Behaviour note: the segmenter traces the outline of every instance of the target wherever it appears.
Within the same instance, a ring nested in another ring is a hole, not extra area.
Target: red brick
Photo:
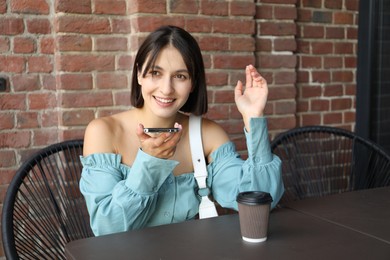
[[[295,100],[290,100],[292,101],[284,101],[276,102],[275,107],[275,114],[279,115],[294,114],[295,114],[296,110],[296,104]]]
[[[209,86],[223,86],[227,84],[228,82],[228,78],[229,76],[227,72],[213,71],[211,71],[207,73],[207,77],[206,78],[208,87]]]
[[[255,48],[257,51],[264,52],[271,52],[273,49],[273,41],[271,39],[263,38],[256,38],[256,43]]]
[[[326,83],[331,81],[331,75],[330,71],[313,71],[312,74],[312,80],[313,82]]]
[[[14,166],[16,163],[16,159],[15,152],[10,150],[0,150],[0,167],[5,167],[5,168]],[[2,175],[1,178],[1,184],[4,184],[4,180]],[[7,181],[10,181],[9,177],[8,179],[7,177]]]
[[[4,53],[9,51],[10,49],[10,42],[9,38],[1,37],[0,38],[0,52],[3,52]]]
[[[56,39],[58,46],[59,51],[65,52],[70,51],[75,51],[79,52],[84,51],[92,51],[92,39],[90,36],[80,35],[62,35],[64,36],[60,36]]]
[[[202,1],[201,6],[201,14],[208,15],[223,16],[227,16],[229,13],[229,2],[225,1]],[[179,2],[181,0],[174,0]]]
[[[21,73],[24,71],[25,67],[25,60],[23,57],[17,56],[0,56],[0,71],[4,72],[15,73]]]
[[[280,39],[278,38],[274,40],[274,50],[277,51],[296,51],[297,49],[297,43],[295,39],[293,38],[288,39],[284,38]]]
[[[68,33],[95,34],[107,34],[111,32],[110,25],[108,18],[99,18],[94,16],[84,17],[77,16],[73,15],[62,16],[58,17],[57,24],[58,28],[58,32]]]
[[[215,92],[213,103],[234,103],[234,91],[232,90],[219,90]]]
[[[296,88],[293,86],[289,87],[283,86],[275,86],[271,87],[270,86],[268,98],[270,100],[275,100],[294,99],[296,96]]]
[[[345,68],[351,68],[353,69],[357,67],[357,57],[355,56],[351,57],[344,57],[344,62]]]
[[[12,112],[0,112],[0,130],[8,129],[12,129],[14,126],[14,113]]]
[[[21,148],[26,147],[30,144],[31,140],[30,132],[28,131],[8,132],[2,131],[4,132],[0,132],[0,147],[5,148]]]
[[[325,8],[332,9],[342,9],[343,3],[343,1],[341,0],[328,0],[324,1]]]
[[[53,54],[54,52],[54,39],[51,37],[42,37],[40,40],[40,49],[42,54]]]
[[[300,95],[298,95],[302,98],[307,98],[316,97],[320,96],[322,92],[322,88],[320,86],[310,85],[304,85],[306,86],[302,86],[298,89],[300,89]]]
[[[335,27],[330,27],[326,28],[326,38],[329,39],[344,39],[345,37],[345,28]]]
[[[44,92],[46,93],[31,93],[28,95],[28,99],[29,109],[32,110],[42,110],[51,108],[55,108],[57,106],[57,102],[56,95],[52,93],[50,93]]]
[[[49,19],[29,19],[31,20],[27,20],[27,30],[29,33],[38,34],[50,34],[51,32],[51,24]]]
[[[256,10],[255,5],[253,2],[239,2],[234,1],[230,2],[230,15],[235,16],[253,16],[256,14]]]
[[[279,68],[277,69],[284,68],[295,68],[297,63],[297,59],[296,56],[290,55],[275,55],[271,54],[269,55],[261,55],[258,62],[259,66],[263,69],[266,68]]]
[[[12,77],[13,88],[15,92],[28,91],[32,91],[39,90],[41,86],[38,75],[28,74],[18,74]]]
[[[322,66],[322,58],[319,56],[301,56],[300,59],[300,68],[321,68]]]
[[[125,37],[104,37],[96,39],[95,51],[126,51],[127,49],[127,38]]]
[[[58,69],[62,71],[71,72],[81,72],[102,71],[113,71],[115,68],[115,56],[103,55],[99,56],[95,55],[63,55],[58,58]]]
[[[341,68],[343,65],[343,58],[341,57],[335,56],[333,57],[323,57],[323,60],[324,66],[323,66],[325,69],[330,68]]]
[[[152,1],[148,0],[139,0],[137,1],[129,1],[129,13],[163,13],[165,14],[167,12],[166,7],[166,0],[156,0]]]
[[[65,126],[85,126],[91,121],[94,119],[94,111],[92,110],[79,110],[75,111],[74,110],[70,111],[64,111],[62,114],[62,125]]]
[[[0,18],[0,35],[15,35],[23,33],[24,29],[24,23],[22,18]]]
[[[338,110],[342,110],[351,109],[353,104],[351,99],[349,98],[337,98],[339,99],[335,99],[331,100],[331,110],[333,111]]]
[[[0,110],[25,110],[26,108],[26,104],[25,99],[26,101],[26,95],[24,94],[0,94]]]
[[[168,16],[170,17],[164,16],[154,16],[150,17],[138,16],[134,18],[133,18],[131,24],[132,22],[132,28],[137,32],[149,32],[153,31],[157,28],[164,25],[173,25],[182,27],[185,23],[185,21],[184,16],[176,17]]]
[[[335,82],[353,82],[354,78],[354,73],[351,71],[336,71],[332,72],[332,81]]]
[[[279,23],[271,22],[261,22],[259,23],[260,27],[259,31],[260,35],[271,35],[275,36],[296,35],[297,31],[297,28],[295,24],[291,22],[292,23],[286,22],[277,22]]]
[[[229,37],[229,43],[231,52],[232,51],[255,51],[255,42],[253,38],[237,38]]]
[[[293,115],[287,115],[279,117],[274,117],[268,118],[267,122],[268,124],[268,129],[271,131],[277,129],[285,129],[285,130],[293,128],[297,126],[297,122],[295,116]]]
[[[56,12],[72,13],[76,13],[89,14],[92,12],[91,1],[92,0],[57,0],[56,3]]]
[[[240,69],[244,68],[249,64],[254,64],[254,57],[249,55],[245,56],[246,55],[215,55],[214,58],[214,65],[216,69]]]
[[[225,104],[209,104],[209,109],[207,115],[207,117],[213,120],[229,119],[229,115],[228,112],[230,109],[229,110],[229,105]]]
[[[54,143],[57,143],[59,138],[59,134],[57,129],[38,129],[34,131],[33,130],[34,135],[33,144],[34,147],[44,147]]]
[[[269,20],[273,19],[273,6],[271,5],[257,5],[256,8],[256,13],[255,18],[258,19],[265,19]]]
[[[35,40],[33,38],[23,37],[15,37],[14,40],[14,52],[17,53],[31,53],[35,52],[36,48]]]
[[[16,120],[17,118],[17,127],[18,129],[35,128],[39,127],[38,114],[37,112],[18,112],[17,115]]]
[[[84,74],[80,74],[76,73],[78,74],[63,74],[59,75],[59,87],[60,89],[69,90],[83,90],[92,89],[93,87],[93,82],[92,75],[89,73]]]
[[[312,47],[312,53],[315,54],[328,54],[333,53],[333,43],[331,42],[313,42],[311,43]]]
[[[327,125],[338,124],[342,123],[343,119],[342,113],[325,113],[323,119],[324,124]]]
[[[53,70],[53,61],[51,56],[33,56],[28,58],[28,72],[31,73],[51,73]]]
[[[126,74],[112,73],[98,73],[96,77],[96,87],[99,89],[124,89],[128,87],[128,77]]]
[[[301,126],[316,125],[321,125],[321,115],[319,114],[304,114],[300,115],[300,124]]]
[[[343,87],[342,85],[326,85],[324,89],[324,94],[322,94],[326,97],[330,97],[335,96],[333,97],[342,96],[344,94]]]
[[[118,106],[124,106],[126,111],[130,105],[130,91],[128,90],[124,90],[126,91],[117,91],[113,94],[114,96],[114,103],[117,109],[120,107]]]
[[[61,96],[61,104],[60,102],[61,107],[66,108],[73,108],[92,107],[111,106],[113,105],[112,98],[112,93],[111,91],[99,92],[90,92],[90,91],[83,94],[80,91],[76,93],[63,93]]]
[[[128,1],[122,0],[93,0],[94,2],[94,12],[92,13],[100,14],[104,14],[121,15],[125,15],[126,13],[126,2]]]
[[[321,8],[322,6],[322,0],[302,0],[301,3],[301,7],[308,7]]]
[[[117,69],[120,70],[131,71],[133,66],[134,60],[133,62],[133,57],[129,55],[120,55],[118,59],[118,65]]]
[[[170,0],[169,3],[169,13],[191,14],[197,14],[199,10],[199,5],[201,4],[197,1],[190,1],[174,0]]]
[[[281,6],[275,5],[274,10],[274,18],[278,20],[295,20],[297,17],[297,11],[295,7],[296,6]]]
[[[55,76],[51,74],[43,74],[41,75],[42,81],[42,88],[46,90],[55,90],[57,89],[57,85]]]
[[[274,79],[274,84],[295,84],[296,82],[296,75],[295,71],[280,71],[273,73],[275,74]]]
[[[240,34],[248,34],[250,35],[254,34],[255,30],[255,24],[253,20],[237,19],[214,19],[213,22],[213,32],[216,33]]]
[[[1,0],[0,3],[0,14],[2,14],[6,13],[7,9],[7,4],[6,0]]]
[[[50,8],[48,4],[45,0],[33,0],[35,1],[27,0],[11,0],[11,11],[15,13],[42,14],[48,14]]]
[[[115,33],[131,33],[131,26],[130,19],[128,18],[122,18],[116,17],[111,20],[112,26],[112,32]]]
[[[349,54],[353,54],[354,52],[354,43],[344,42],[337,42],[335,43],[334,44],[334,53],[337,54],[345,54],[343,55]]]
[[[57,126],[59,123],[59,113],[58,111],[46,110],[47,111],[43,111],[41,115],[41,124],[42,128],[49,127]]]
[[[213,23],[212,19],[205,19],[204,17],[198,16],[192,16],[194,17],[190,17],[186,18],[186,28],[189,32],[193,33],[202,32],[209,32],[209,34],[212,30],[212,23]]]
[[[325,100],[313,99],[310,102],[310,111],[320,111],[318,112],[324,111],[328,111],[330,107],[330,103],[329,100]]]
[[[335,12],[334,15],[334,20],[333,18],[335,24],[342,24],[349,25],[353,24],[354,20],[354,15],[352,13],[342,12]]]
[[[359,1],[357,0],[346,0],[345,3],[346,9],[349,10],[354,11],[358,11],[359,9]]]
[[[218,51],[224,51],[229,50],[229,39],[228,37],[208,36],[204,36],[206,37],[201,37],[198,41],[198,43],[202,51],[213,51],[211,50]],[[250,41],[251,41],[251,39],[247,39]]]
[[[303,34],[302,34],[305,39],[312,38],[324,38],[325,32],[324,27],[322,26],[304,25],[306,26],[302,26],[302,28]]]

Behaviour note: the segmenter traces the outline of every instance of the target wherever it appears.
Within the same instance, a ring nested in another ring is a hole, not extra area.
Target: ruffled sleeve
[[[84,195],[90,216],[91,227],[95,235],[100,235],[125,231],[131,229],[136,229],[144,227],[155,210],[159,190],[178,162],[170,160],[164,160],[153,157],[139,150],[133,165],[131,168],[125,165],[121,164],[121,155],[115,154],[93,154],[86,157],[81,157],[81,161],[83,165],[82,175],[80,181],[80,191]]]
[[[281,162],[279,158],[271,153],[268,135],[266,118],[251,118],[250,122],[251,132],[247,133],[244,128],[247,143],[248,153],[248,159],[244,161],[240,157],[236,151],[233,142],[226,143],[220,147],[211,155],[212,161],[208,166],[208,185],[212,187],[213,196],[222,207],[237,209],[236,197],[239,192],[246,191],[262,191],[269,192],[273,198],[272,207],[275,207],[283,194],[284,188],[281,173]]]

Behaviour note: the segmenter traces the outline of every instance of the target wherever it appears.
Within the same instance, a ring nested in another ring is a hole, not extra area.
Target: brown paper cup
[[[272,201],[272,198],[269,193],[261,192],[246,192],[240,193],[237,197],[241,233],[243,241],[252,242],[262,242],[267,240],[270,205]]]

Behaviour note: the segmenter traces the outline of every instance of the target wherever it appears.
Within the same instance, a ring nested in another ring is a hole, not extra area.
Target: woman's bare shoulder
[[[214,121],[206,118],[203,118],[202,123],[202,136],[204,148],[206,155],[207,156],[208,156],[219,147],[223,144],[229,141],[229,137],[228,135],[221,125],[220,125]]]
[[[94,153],[115,153],[115,148],[113,144],[114,143],[115,133],[120,129],[120,124],[116,117],[112,116],[107,116],[109,117],[98,118],[91,121],[88,125],[85,132],[84,139],[84,156]]]

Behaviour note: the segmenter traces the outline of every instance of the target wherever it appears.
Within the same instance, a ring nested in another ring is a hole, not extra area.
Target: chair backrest
[[[17,171],[8,188],[3,205],[2,226],[3,246],[7,259],[65,259],[64,247],[67,242],[87,237],[93,236],[89,223],[89,219],[84,199],[79,190],[78,186],[82,167],[79,157],[82,153],[83,145],[83,140],[71,140],[55,144],[41,150],[26,161]]]
[[[307,126],[305,127],[295,128],[280,134],[271,142],[271,148],[273,153],[279,156],[282,161],[282,173],[286,191],[281,200],[281,203],[293,200],[298,200],[310,197],[317,197],[354,190],[372,188],[386,186],[390,186],[390,156],[376,144],[344,129],[322,126]]]

